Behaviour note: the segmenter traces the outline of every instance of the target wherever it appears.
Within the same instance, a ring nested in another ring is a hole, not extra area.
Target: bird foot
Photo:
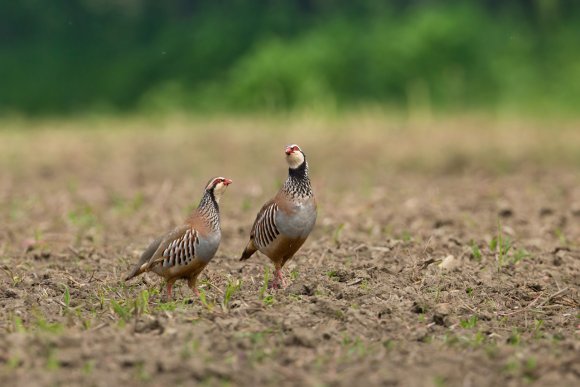
[[[272,288],[275,289],[282,289],[286,287],[286,282],[281,270],[280,269],[276,269],[273,283],[272,284]]]

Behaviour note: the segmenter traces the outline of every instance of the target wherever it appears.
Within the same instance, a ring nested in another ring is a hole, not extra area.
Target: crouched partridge
[[[286,285],[281,270],[287,261],[291,259],[305,241],[315,225],[317,214],[317,207],[308,173],[308,166],[305,155],[297,144],[286,146],[286,160],[289,166],[288,178],[276,196],[265,204],[258,213],[252,228],[249,241],[240,259],[241,261],[249,259],[255,252],[259,251],[268,256],[275,266],[275,276],[273,284],[274,289]]]
[[[138,262],[124,280],[127,281],[145,272],[151,271],[165,278],[167,282],[167,298],[172,299],[172,287],[177,279],[187,279],[189,287],[199,296],[196,286],[197,277],[214,256],[219,246],[221,238],[219,204],[220,199],[227,187],[233,181],[222,177],[217,177],[210,180],[206,187],[204,194],[197,209],[189,216],[183,225],[177,227],[170,232],[154,240],[144,252]]]

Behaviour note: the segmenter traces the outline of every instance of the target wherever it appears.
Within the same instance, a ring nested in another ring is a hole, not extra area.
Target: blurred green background
[[[18,0],[0,4],[0,114],[59,115],[98,112],[116,113],[183,111],[205,113],[271,112],[300,110],[347,111],[370,107],[384,109],[426,109],[436,112],[474,111],[566,115],[577,115],[580,104],[580,2],[576,0],[466,0],[462,1],[410,0],[302,0],[298,1],[184,0],[170,1],[150,0]]]

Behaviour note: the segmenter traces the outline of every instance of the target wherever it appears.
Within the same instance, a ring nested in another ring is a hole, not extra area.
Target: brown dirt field
[[[580,384],[580,131],[578,125],[557,123],[534,124],[478,118],[414,121],[364,115],[343,118],[316,119],[312,117],[215,119],[94,119],[43,122],[5,121],[0,138],[0,385],[229,385],[286,385],[513,386],[526,385],[575,386]],[[205,182],[217,174],[235,180],[221,202],[223,241],[217,254],[199,279],[206,302],[195,299],[185,284],[178,281],[174,302],[161,302],[161,279],[150,273],[125,284],[120,280],[152,238],[180,223],[199,200]],[[264,272],[272,267],[261,254],[244,263],[238,261],[257,209],[275,192],[287,175],[282,146],[296,142],[307,154],[319,206],[317,228],[285,270],[290,286],[280,291],[263,289]]]

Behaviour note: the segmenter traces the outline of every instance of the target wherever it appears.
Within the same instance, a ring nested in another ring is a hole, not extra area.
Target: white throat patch
[[[287,161],[290,168],[294,169],[301,165],[304,161],[305,159],[303,153],[300,151],[294,151],[294,152],[287,156]]]
[[[227,187],[225,184],[220,182],[215,187],[213,192],[214,192],[215,201],[219,203],[220,200]]]

